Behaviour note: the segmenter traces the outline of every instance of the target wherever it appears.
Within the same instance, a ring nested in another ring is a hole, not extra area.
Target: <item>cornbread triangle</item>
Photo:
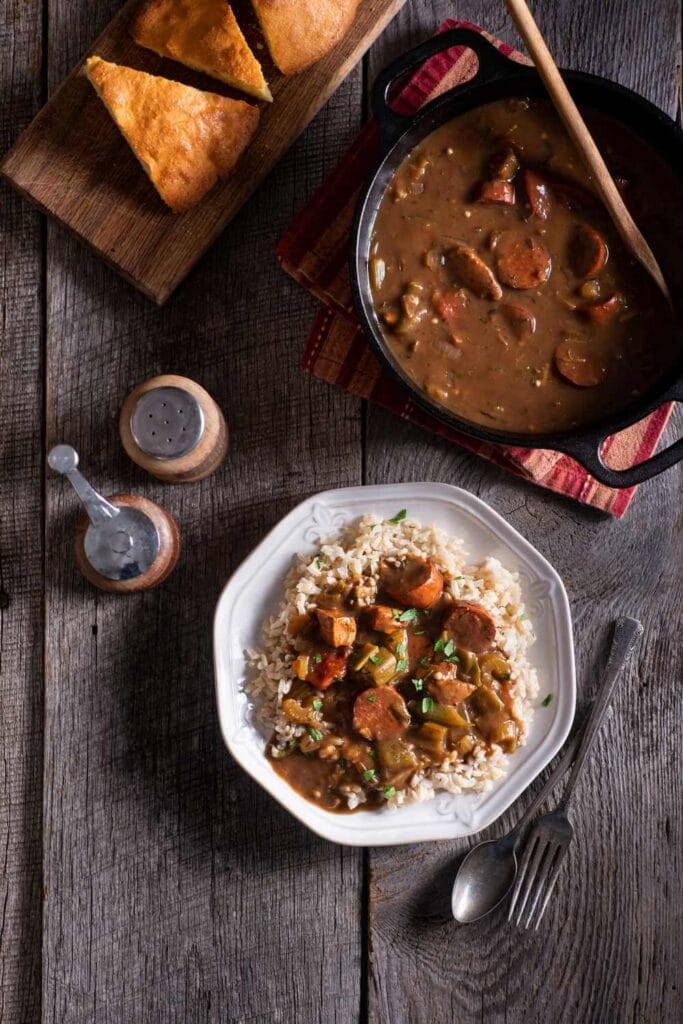
[[[245,102],[229,99],[195,89],[179,83],[105,61],[97,56],[86,61],[86,74],[163,200],[176,213],[186,210],[200,201],[219,179],[227,176],[254,134],[259,118],[259,109]]]
[[[272,102],[272,96],[259,63],[244,38],[231,7],[225,0],[147,0],[131,26],[131,36],[140,45],[209,75],[260,99]]]
[[[360,0],[251,0],[274,62],[284,75],[296,74],[323,57],[346,33],[353,22]]]

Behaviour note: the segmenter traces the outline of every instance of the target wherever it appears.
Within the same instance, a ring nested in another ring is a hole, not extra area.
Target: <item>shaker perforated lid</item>
[[[78,470],[79,458],[77,452],[69,445],[58,445],[51,450],[48,456],[49,467],[67,478],[74,488],[84,506],[90,520],[84,539],[85,556],[95,572],[109,580],[115,581],[132,580],[146,573],[157,559],[160,547],[159,533],[153,521],[139,508],[113,504],[93,489]]]
[[[198,445],[204,432],[205,422],[204,414],[198,401],[190,392],[178,387],[161,386],[144,392],[138,397],[130,418],[131,433],[136,444],[142,452],[154,458],[166,460],[180,458],[192,452]]]

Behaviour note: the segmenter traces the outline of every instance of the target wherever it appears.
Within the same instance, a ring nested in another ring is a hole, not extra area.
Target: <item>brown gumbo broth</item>
[[[651,279],[626,251],[593,189],[591,180],[548,102],[517,99],[493,102],[446,123],[421,142],[404,161],[382,199],[374,224],[369,269],[374,301],[389,347],[400,367],[428,397],[459,417],[501,432],[551,433],[585,426],[628,406],[660,377],[679,351],[680,335],[672,313]],[[675,288],[682,283],[677,249],[683,206],[683,185],[655,152],[621,124],[595,113],[586,118],[633,215],[650,242]]]

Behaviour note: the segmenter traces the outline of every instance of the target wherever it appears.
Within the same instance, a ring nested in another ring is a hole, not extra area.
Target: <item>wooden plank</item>
[[[42,560],[43,556],[41,502],[42,482],[42,342],[41,315],[43,235],[38,217],[5,188],[2,203],[0,244],[0,377],[3,383],[0,441],[0,667],[0,881],[0,1021],[36,1024],[40,1015],[42,723]],[[0,147],[4,150],[14,136],[28,123],[41,104],[42,3],[38,0],[11,0],[3,6],[2,59],[0,63]]]
[[[193,209],[177,216],[164,206],[82,72],[80,61],[0,165],[3,174],[30,200],[91,246],[124,277],[154,300],[162,304],[229,222],[355,65],[405,0],[364,0],[346,37],[329,55],[302,74],[286,79],[272,67],[268,73],[275,102],[263,105],[259,128],[234,173]],[[226,95],[231,94],[227,87],[137,46],[128,35],[128,25],[139,0],[129,0],[86,52]]]
[[[367,413],[366,482],[373,483],[432,478],[462,485],[489,502],[540,549],[559,570],[568,586],[575,622],[581,700],[595,692],[597,670],[605,655],[609,620],[621,612],[639,615],[647,629],[635,669],[620,687],[615,714],[605,730],[573,812],[576,839],[546,918],[537,933],[528,934],[509,927],[502,912],[476,925],[457,928],[449,917],[449,897],[455,867],[468,842],[373,851],[370,856],[369,1017],[373,1024],[407,1024],[442,1020],[487,1022],[575,1020],[583,1023],[673,1021],[680,1017],[683,817],[680,784],[683,768],[680,745],[669,742],[682,715],[680,628],[681,467],[644,486],[623,522],[617,522],[519,481],[371,406]],[[680,7],[676,0],[659,0],[657,7],[561,1],[533,6],[560,62],[615,76],[675,114],[680,53]],[[428,34],[445,17],[453,16],[452,4],[421,0],[405,10],[370,53],[369,81],[387,60]],[[503,13],[482,2],[461,2],[457,13],[515,42]],[[500,834],[521,815],[519,807],[477,839]]]
[[[179,568],[158,591],[123,599],[98,594],[77,576],[71,552],[74,499],[58,478],[48,479],[48,535],[45,793],[44,1024],[169,1024],[294,1021],[298,1024],[347,1024],[359,1014],[362,854],[327,845],[295,822],[230,760],[218,732],[213,687],[211,616],[222,584],[255,543],[292,506],[311,491],[361,480],[359,403],[312,382],[299,371],[298,362],[313,311],[312,300],[279,271],[272,252],[281,230],[341,155],[360,125],[361,68],[348,79],[188,281],[162,310],[149,305],[62,231],[50,225],[48,256],[48,441],[68,440],[80,450],[84,468],[104,491],[132,490],[157,500],[177,516],[183,547]],[[187,374],[207,387],[225,411],[231,431],[229,459],[215,475],[194,486],[162,486],[126,460],[116,435],[116,412],[127,391],[146,376],[165,371]],[[99,3],[53,0],[52,13],[53,62],[90,37],[92,20],[106,16]]]

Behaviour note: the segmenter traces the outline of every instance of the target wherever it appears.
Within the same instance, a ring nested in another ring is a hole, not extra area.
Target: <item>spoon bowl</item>
[[[486,841],[472,848],[465,857],[458,871],[452,891],[452,915],[460,923],[472,923],[492,912],[505,898],[513,886],[517,872],[517,862],[514,842],[509,835],[500,839]]]

